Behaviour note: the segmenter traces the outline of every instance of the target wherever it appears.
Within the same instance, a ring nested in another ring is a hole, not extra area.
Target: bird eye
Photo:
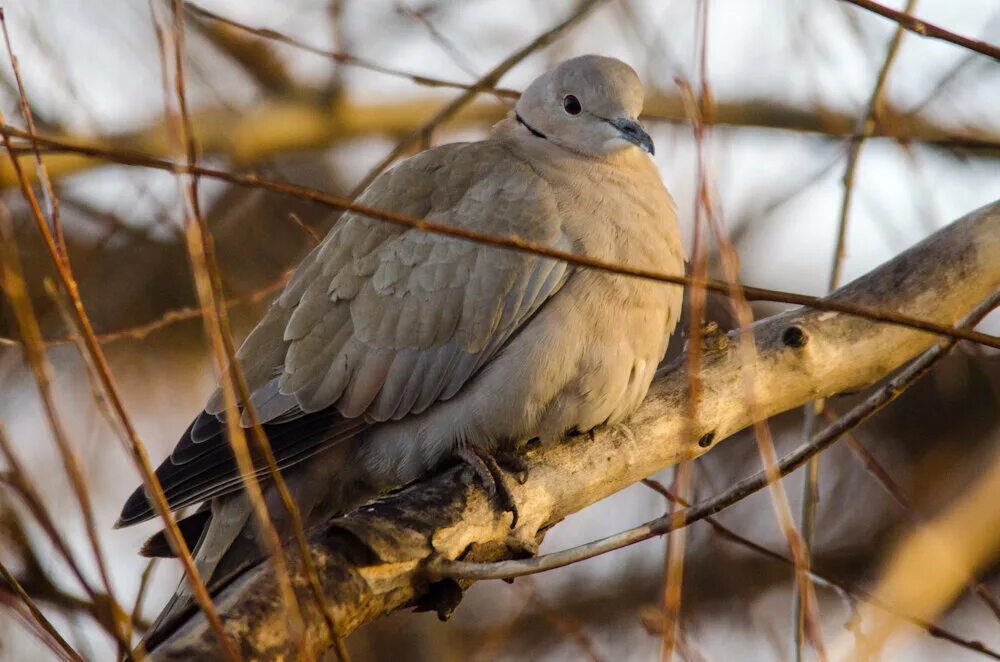
[[[578,99],[573,95],[567,95],[563,100],[563,107],[566,113],[576,116],[582,112],[582,107]]]

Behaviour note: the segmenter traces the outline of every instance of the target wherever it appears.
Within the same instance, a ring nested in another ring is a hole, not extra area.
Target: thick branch
[[[667,369],[656,379],[643,406],[627,422],[527,454],[529,481],[510,485],[520,513],[517,528],[510,531],[511,514],[499,510],[464,470],[453,469],[314,529],[310,534],[310,547],[341,637],[383,614],[409,606],[434,609],[447,615],[461,597],[461,588],[449,579],[433,583],[426,570],[429,562],[440,558],[490,561],[511,558],[537,548],[546,530],[575,512],[663,468],[698,455],[752,423],[743,371],[735,343],[716,337],[704,359],[702,400],[698,405],[699,420],[692,425],[686,421],[688,378],[682,369]],[[869,385],[931,345],[936,338],[930,334],[841,314],[802,308],[766,319],[753,326],[759,357],[754,384],[758,410],[769,417],[813,400]],[[961,219],[867,275],[837,291],[832,297],[861,304],[885,306],[952,325],[1000,286],[1000,205],[999,201]],[[271,659],[291,655],[293,643],[287,636],[284,612],[270,564],[262,564],[244,573],[214,598],[227,631],[248,659]],[[199,613],[152,653],[155,660],[212,659],[219,644]],[[333,644],[322,615],[301,578],[296,582],[307,623],[307,643],[317,654]]]

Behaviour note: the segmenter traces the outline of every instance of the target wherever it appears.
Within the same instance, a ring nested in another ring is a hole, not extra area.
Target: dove
[[[240,406],[242,426],[250,426],[249,407],[256,411],[306,526],[351,510],[386,489],[412,482],[456,460],[469,463],[490,493],[503,492],[503,475],[496,460],[530,439],[546,443],[624,419],[639,406],[664,355],[681,309],[681,287],[578,266],[561,260],[404,227],[348,211],[304,261],[236,354],[251,394]],[[638,121],[645,90],[633,69],[617,59],[588,55],[566,60],[535,80],[483,141],[440,145],[403,160],[373,181],[357,200],[360,204],[494,235],[513,236],[544,246],[636,268],[683,275],[685,257],[672,200],[652,159],[654,143]],[[218,389],[156,472],[172,509],[202,504],[179,524],[210,591],[266,556],[225,432],[225,409]],[[278,532],[289,536],[291,523],[269,480],[263,458],[254,460]],[[141,487],[126,502],[117,526],[128,526],[154,517],[154,508]],[[153,630],[194,606],[183,582]],[[142,550],[148,556],[172,555],[161,531]]]

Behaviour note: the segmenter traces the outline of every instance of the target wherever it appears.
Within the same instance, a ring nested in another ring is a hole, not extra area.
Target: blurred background
[[[854,134],[863,127],[896,24],[836,0],[710,0],[703,49],[699,47],[697,0],[606,0],[544,46],[522,56],[497,85],[516,91],[561,58],[592,52],[619,57],[632,65],[647,85],[646,125],[657,146],[655,160],[676,202],[689,247],[698,179],[698,147],[685,90],[709,89],[704,171],[715,211],[738,250],[744,283],[822,296],[828,287]],[[569,0],[200,0],[184,7],[187,100],[204,164],[348,195],[389,155],[484,135],[512,102],[505,92],[475,94],[442,123],[426,126],[439,110],[464,92],[419,78],[472,83],[584,5]],[[196,305],[177,179],[167,172],[47,153],[74,274],[138,433],[155,465],[167,454],[214,387],[210,353]],[[953,45],[906,34],[895,53],[854,171],[842,283],[862,274],[963,214],[1000,197],[1000,63]],[[894,542],[942,508],[993,459],[1000,441],[1000,355],[963,346],[883,413],[823,455],[814,552],[817,566],[852,587],[870,587]],[[653,540],[594,560],[531,578],[474,585],[448,624],[428,614],[400,613],[360,630],[347,642],[355,660],[652,659],[660,655],[660,636],[655,630],[663,583],[665,540]],[[11,41],[38,133],[114,149],[174,157],[156,23],[170,31],[170,2],[36,0],[4,6]],[[89,659],[111,659],[116,645],[96,621],[105,595],[77,501],[73,495],[6,299],[0,317],[0,419],[5,434],[96,597],[88,595],[15,489],[0,479],[0,556],[69,642]],[[136,551],[157,524],[112,531],[120,506],[140,478],[98,399],[46,282],[55,273],[5,154],[0,165],[0,202],[10,217],[31,300],[47,344],[58,414],[83,470],[116,599],[142,623],[154,617],[181,575],[173,560],[150,565]],[[794,658],[791,568],[697,523],[689,531],[680,627],[684,660],[781,660]],[[249,331],[298,258],[337,220],[331,210],[302,199],[203,180],[198,189],[214,238],[236,335]],[[572,517],[549,533],[543,552],[581,543],[663,514],[664,498],[639,484]],[[1000,44],[1000,0],[919,0],[915,14],[962,35]],[[760,467],[754,443],[740,434],[695,463],[692,495],[705,498]],[[1000,650],[1000,620],[981,597],[965,594],[936,623],[963,637]],[[767,548],[787,552],[767,494],[761,493],[720,514],[720,522]],[[51,658],[14,609],[18,599],[1,591],[0,660]],[[822,584],[817,587],[824,636],[831,640],[854,627],[855,597]],[[913,637],[890,655],[909,660],[978,659],[979,655],[915,628]],[[6,55],[0,57],[0,108],[9,124],[24,127],[13,70]],[[792,412],[771,421],[780,454],[802,441],[802,413]],[[858,455],[865,448],[911,503],[903,508]],[[728,328],[732,319],[725,302],[709,298],[709,315]],[[799,511],[802,471],[785,480],[794,513]],[[842,413],[860,396],[831,399],[830,408]],[[1000,578],[992,568],[982,580],[1000,593]],[[782,309],[766,303],[754,308],[759,317]],[[996,314],[982,329],[1000,333]]]

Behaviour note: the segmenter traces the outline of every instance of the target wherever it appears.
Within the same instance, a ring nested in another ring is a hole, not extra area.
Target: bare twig
[[[6,208],[0,208],[0,289],[10,303],[23,344],[21,348],[35,378],[44,413],[74,497],[80,508],[88,543],[95,560],[108,600],[109,611],[108,616],[117,643],[122,650],[127,650],[130,644],[131,622],[121,617],[123,613],[115,596],[107,564],[99,540],[94,512],[85,476],[66,432],[66,428],[56,406],[52,383],[52,368],[45,353],[40,330],[25,283],[10,217]]]
[[[978,40],[962,36],[933,24],[869,0],[841,0],[880,15],[899,24],[906,30],[928,38],[943,40],[987,56],[1000,61],[1000,47]]]
[[[304,652],[302,616],[278,533],[270,516],[253,463],[245,434],[241,426],[234,374],[240,368],[229,355],[224,337],[228,330],[222,318],[225,309],[219,307],[218,302],[221,286],[208,228],[200,209],[197,187],[197,176],[178,176],[179,191],[184,204],[186,246],[191,260],[198,299],[201,305],[205,331],[209,338],[216,370],[224,396],[226,411],[225,419],[227,436],[243,481],[243,488],[258,523],[260,533],[281,586],[281,598],[287,613],[289,632],[296,645],[297,654],[311,660]],[[186,98],[184,58],[184,24],[180,0],[171,0],[172,18],[171,31],[162,28],[157,20],[155,5],[151,5],[165,70],[171,68],[176,109],[169,103],[170,95],[166,95],[168,114],[176,126],[177,146],[189,166],[197,162],[197,150],[191,130]],[[163,81],[166,89],[170,89],[170,79],[166,76]]]
[[[149,335],[180,322],[200,318],[202,314],[201,307],[185,307],[166,312],[155,320],[132,327],[106,333],[96,334],[97,341],[103,345],[126,339],[133,340],[141,340]],[[228,298],[224,303],[227,308],[258,303],[283,288],[290,277],[290,272],[285,272],[276,280],[244,296]],[[48,346],[74,342],[70,335],[42,340]],[[12,338],[0,337],[0,346],[8,346],[15,347],[20,345],[20,341]]]
[[[475,93],[488,92],[504,98],[516,98],[519,94],[513,90],[492,87],[492,85],[467,84],[403,71],[382,65],[346,52],[328,50],[311,45],[299,39],[268,28],[256,28],[208,10],[190,1],[184,1],[184,6],[187,11],[200,18],[215,21],[261,38],[279,42],[316,55],[330,59],[339,64],[354,66],[390,76],[406,79],[420,86],[461,89]]]
[[[478,93],[490,90],[511,69],[532,53],[550,44],[559,36],[580,22],[605,0],[583,0],[564,20],[539,35],[529,43],[511,54],[478,80],[464,92],[443,108],[423,126],[404,137],[389,154],[373,167],[355,188],[350,197],[355,198],[389,165],[419,141],[429,135],[437,126],[446,121],[474,99]]]
[[[22,194],[30,209],[65,293],[71,301],[74,317],[96,369],[103,391],[112,405],[117,420],[125,434],[128,449],[140,470],[147,490],[152,494],[156,510],[165,523],[165,529],[168,540],[180,559],[197,600],[205,611],[214,630],[222,637],[223,630],[207,591],[196,570],[189,550],[170,510],[161,486],[149,460],[145,447],[127,413],[103,352],[95,337],[92,326],[84,308],[77,283],[68,262],[63,259],[28,180],[13,150],[10,132],[4,130],[5,121],[0,115],[0,133],[16,174]],[[224,637],[220,641],[229,659],[240,659]],[[22,136],[35,145],[35,135],[29,131]]]
[[[7,588],[21,600],[30,613],[32,618],[42,629],[47,636],[55,645],[55,650],[67,659],[79,662],[83,662],[83,658],[76,651],[59,633],[57,629],[49,621],[13,575],[1,561],[0,564],[0,579],[6,584]]]
[[[835,246],[827,291],[832,292],[840,285],[846,250],[848,224],[857,168],[865,139],[874,133],[888,75],[902,42],[904,30],[900,24],[894,32],[878,74],[865,111],[859,118],[854,136],[850,139],[843,181],[844,190],[840,212]],[[809,461],[803,487],[801,513],[803,541],[808,552],[812,551],[819,494],[820,459],[816,456]],[[794,636],[796,661],[801,662],[805,659],[803,645],[806,622],[806,600],[800,591],[794,594],[793,607],[795,621]],[[806,406],[804,436],[807,440],[815,432],[814,425],[824,406],[824,402],[820,400]],[[908,0],[904,10],[907,15],[912,13],[916,5],[916,0]]]
[[[515,237],[494,235],[439,223],[387,210],[380,210],[308,187],[201,166],[191,166],[130,151],[106,150],[92,146],[75,145],[48,138],[35,137],[40,144],[54,145],[85,155],[112,159],[120,163],[179,173],[192,174],[249,187],[258,188],[301,198],[332,208],[346,210],[419,230],[538,255],[597,270],[667,283],[700,287],[729,296],[732,289],[730,283],[709,279],[702,281],[681,275],[631,267],[551,248]],[[821,298],[740,284],[743,295],[748,301],[769,301],[813,307],[924,331],[937,335],[973,341],[991,347],[1000,348],[1000,337],[943,324],[867,304],[859,304],[838,298]],[[6,136],[30,137],[26,132],[6,124],[0,124],[0,133]]]
[[[852,597],[872,604],[908,620],[914,625],[923,629],[931,636],[944,639],[967,649],[994,659],[1000,659],[1000,654],[984,646],[981,642],[968,640],[925,620],[914,618],[900,612],[884,601],[852,585],[848,584],[812,565],[807,571],[816,582],[830,586]],[[702,521],[711,526],[714,532],[722,538],[760,555],[774,560],[794,568],[793,560],[758,543],[740,534],[723,524],[714,516],[706,516]],[[659,493],[672,502],[684,507],[691,507],[690,503],[681,499],[657,481],[645,478],[642,483]]]

